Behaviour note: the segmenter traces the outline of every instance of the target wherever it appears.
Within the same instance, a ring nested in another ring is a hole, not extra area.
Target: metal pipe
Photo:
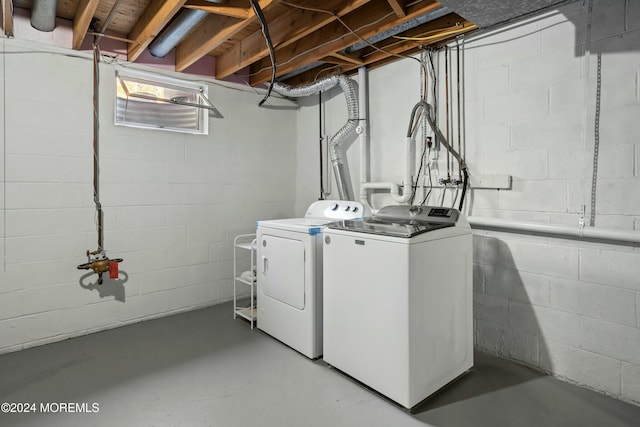
[[[457,70],[456,74],[457,84],[456,90],[457,96],[457,131],[458,153],[462,153],[461,130],[461,125],[462,121],[461,114],[461,92],[460,69],[460,48],[458,42],[456,45],[456,52],[457,58],[456,62]],[[462,173],[462,166],[460,161],[458,161],[459,180],[463,182]]]
[[[529,233],[538,233],[563,237],[568,237],[584,239],[605,240],[617,242],[634,243],[640,243],[640,233],[633,231],[628,231],[611,229],[593,228],[580,228],[557,225],[537,223],[531,223],[491,218],[469,216],[467,219],[473,228],[484,228],[501,229],[509,231]]]
[[[152,56],[162,58],[166,56],[177,44],[181,42],[188,33],[206,17],[208,13],[206,11],[194,9],[184,9],[165,30],[160,33],[149,46],[149,51]]]
[[[318,95],[319,119],[319,163],[320,171],[319,169],[320,187],[320,195],[319,200],[323,200],[325,195],[324,182],[324,177],[323,170],[324,166],[323,153],[323,142],[324,138],[322,124],[323,124],[322,105],[322,92],[319,92]]]
[[[96,36],[93,46],[93,174],[94,202],[96,207],[98,240],[98,251],[103,251],[103,213],[100,201],[99,184],[99,57],[98,40]]]
[[[450,118],[449,113],[449,63],[448,46],[444,46],[445,54],[445,113],[446,117],[445,121],[446,127],[446,140],[449,141],[449,122]],[[447,182],[450,182],[451,177],[450,172],[450,150],[447,149],[446,157],[447,169]]]
[[[372,212],[372,208],[368,199],[368,193],[365,189],[363,192],[363,186],[369,179],[369,168],[368,155],[369,151],[368,114],[368,90],[367,92],[368,81],[367,68],[364,66],[358,68],[359,110],[360,121],[356,130],[359,134],[360,160],[360,198],[363,204]]]
[[[50,32],[54,30],[55,26],[57,0],[34,0],[32,6],[30,21],[33,28],[45,32]]]

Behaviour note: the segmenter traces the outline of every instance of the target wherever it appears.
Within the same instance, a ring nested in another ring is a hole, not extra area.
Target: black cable
[[[467,190],[468,182],[468,172],[466,167],[465,166],[462,170],[463,176],[464,176],[463,181],[463,187],[461,196],[458,211],[462,211],[465,195]]]
[[[416,195],[419,179],[423,166],[425,153],[426,153],[427,145],[428,144],[424,143],[422,152],[420,165],[417,173],[414,185],[412,185],[412,194],[409,200],[409,204],[412,205]]]
[[[262,32],[269,50],[269,54],[272,65],[272,74],[270,83],[266,94],[264,98],[259,102],[258,106],[262,106],[269,97],[272,91],[273,86],[275,82],[276,74],[276,62],[275,53],[272,41],[270,36],[266,19],[262,10],[257,0],[251,0],[251,4],[253,9],[261,24]]]

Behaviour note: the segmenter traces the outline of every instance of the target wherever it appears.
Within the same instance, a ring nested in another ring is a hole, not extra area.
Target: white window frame
[[[117,68],[115,72],[116,92],[114,99],[114,125],[121,126],[161,130],[185,133],[208,135],[208,119],[211,111],[215,117],[221,115],[208,99],[208,85],[187,81],[135,70]],[[124,90],[127,99],[145,102],[170,104],[195,108],[197,115],[197,127],[189,128],[185,127],[163,126],[153,123],[141,121],[126,121],[119,119],[118,90],[118,86]],[[172,90],[180,90],[197,96],[198,103],[181,100],[177,97],[167,98],[150,94],[130,92],[124,82],[128,80],[145,83]]]

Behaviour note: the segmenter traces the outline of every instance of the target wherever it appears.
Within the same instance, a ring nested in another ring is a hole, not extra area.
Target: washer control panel
[[[339,200],[320,200],[311,204],[307,210],[304,218],[324,218],[340,220],[349,219],[359,219],[363,217],[364,211],[363,205],[359,202]]]

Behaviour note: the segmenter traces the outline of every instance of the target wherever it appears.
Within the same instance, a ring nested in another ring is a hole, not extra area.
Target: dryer
[[[405,407],[411,408],[473,366],[472,273],[472,232],[466,219],[455,208],[403,206],[385,206],[373,216],[360,221],[341,221],[331,224],[324,231],[324,361]]]
[[[313,359],[322,355],[322,297],[323,287],[322,272],[322,231],[328,223],[338,220],[354,220],[361,219],[363,215],[363,206],[358,202],[321,200],[311,204],[303,218],[298,218],[258,221],[256,234],[257,244],[257,290],[258,328],[308,357]]]

